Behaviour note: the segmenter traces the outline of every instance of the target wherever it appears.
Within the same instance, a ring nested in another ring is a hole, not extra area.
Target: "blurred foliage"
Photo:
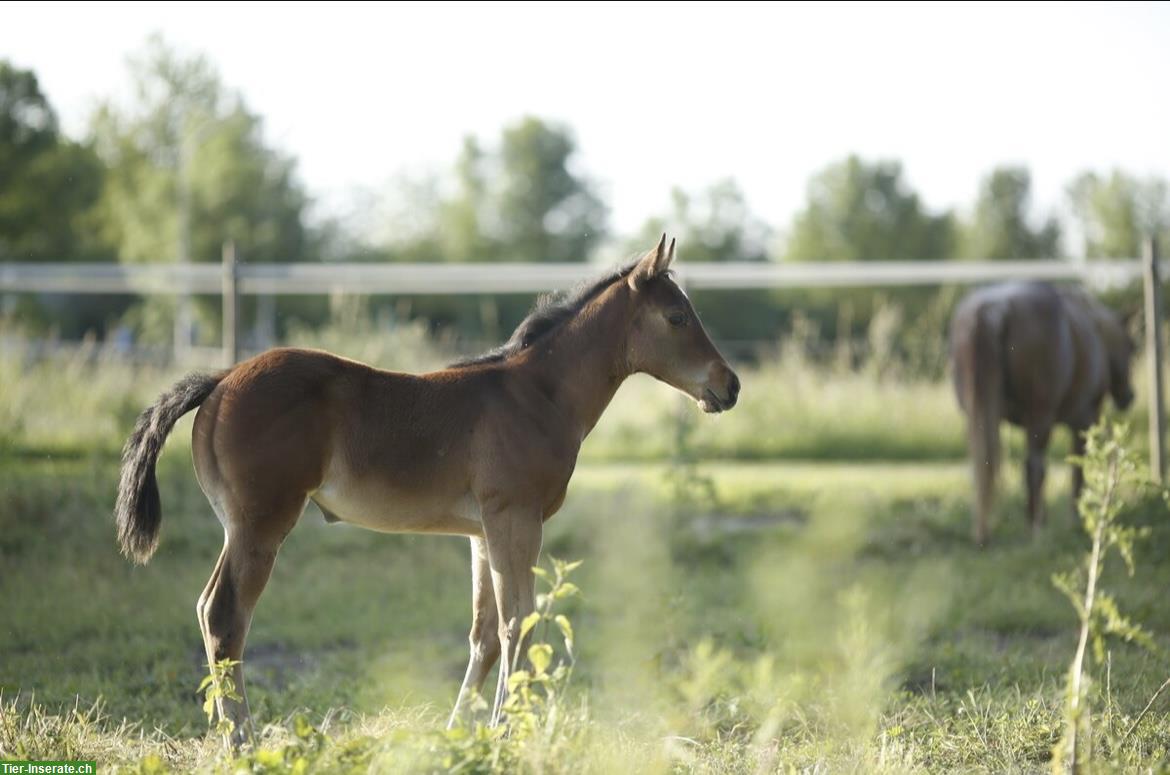
[[[1152,635],[1121,611],[1113,593],[1102,586],[1107,556],[1114,554],[1122,561],[1130,577],[1135,575],[1134,558],[1137,542],[1151,535],[1148,526],[1127,525],[1122,518],[1135,500],[1148,471],[1139,456],[1129,447],[1129,427],[1101,420],[1085,433],[1085,453],[1074,461],[1083,466],[1085,484],[1076,506],[1092,547],[1073,572],[1054,574],[1053,584],[1065,594],[1076,613],[1080,624],[1078,645],[1068,672],[1064,738],[1053,750],[1052,773],[1092,771],[1095,753],[1092,743],[1094,723],[1113,731],[1112,703],[1107,691],[1103,720],[1094,720],[1091,706],[1095,698],[1092,689],[1097,677],[1086,659],[1089,649],[1099,669],[1107,662],[1105,637],[1158,651]],[[1117,739],[1109,739],[1109,748],[1117,747]]]
[[[569,128],[528,116],[504,128],[496,144],[487,146],[477,137],[467,136],[449,174],[430,173],[397,176],[380,203],[366,205],[380,210],[375,221],[364,224],[374,238],[367,245],[358,240],[342,248],[342,257],[368,260],[470,262],[570,262],[586,260],[607,236],[607,211],[593,183],[575,171],[576,143]]]
[[[1075,641],[1075,619],[1048,578],[1084,557],[1085,534],[1069,520],[1055,520],[1037,541],[1023,519],[1007,519],[993,546],[976,550],[966,536],[970,484],[961,464],[916,461],[910,465],[709,464],[723,508],[680,509],[659,474],[647,466],[581,466],[562,513],[548,523],[547,551],[587,559],[573,577],[584,593],[564,599],[577,664],[549,736],[517,741],[515,754],[534,763],[508,772],[1038,772],[1046,769],[1061,731],[1064,662]],[[0,669],[0,757],[94,759],[129,772],[451,772],[490,772],[499,762],[492,738],[439,732],[467,658],[467,542],[434,536],[387,536],[325,523],[310,510],[288,538],[253,622],[246,658],[248,689],[261,737],[247,760],[231,760],[207,729],[192,689],[204,670],[190,604],[205,581],[224,537],[191,473],[186,419],[158,467],[166,514],[161,550],[147,568],[131,568],[119,555],[105,519],[117,477],[117,457],[0,457],[0,545],[8,564],[0,610],[9,627]],[[1120,607],[1141,617],[1162,651],[1118,643],[1111,649],[1112,685],[1103,682],[1094,734],[1102,772],[1166,771],[1170,732],[1161,704],[1138,725],[1141,710],[1166,675],[1170,620],[1164,598],[1170,567],[1163,561],[1170,539],[1163,501],[1147,499],[1126,507],[1125,522],[1150,527],[1150,537],[1135,547],[1140,572],[1110,582]],[[1023,513],[1023,495],[1017,475],[1006,492],[1005,507]],[[558,648],[564,632],[554,617],[547,634]]]
[[[607,237],[607,211],[593,183],[575,171],[576,142],[568,128],[529,116],[504,128],[496,144],[487,145],[473,135],[466,138],[455,162],[447,173],[398,174],[385,193],[361,205],[357,233],[337,233],[331,255],[338,260],[424,262],[575,262],[587,260]],[[486,347],[505,337],[527,312],[534,298],[530,293],[482,297],[418,296],[399,302],[389,299],[375,300],[374,309],[384,311],[389,308],[427,321],[436,332],[450,328],[480,338]]]
[[[571,161],[577,147],[568,128],[549,125],[537,118],[528,117],[504,130],[498,153],[499,172],[494,175],[490,165],[485,169],[483,155],[467,159],[471,175],[478,175],[478,184],[470,201],[480,216],[488,242],[486,253],[490,255],[494,243],[499,258],[512,261],[583,261],[606,232],[606,209],[590,184],[571,170]]]
[[[794,219],[783,258],[788,261],[935,260],[953,257],[956,238],[955,218],[948,212],[937,216],[927,212],[919,197],[904,180],[901,164],[895,161],[867,162],[853,154],[843,161],[832,164],[813,177],[807,188],[808,204]]]
[[[626,253],[634,255],[645,250],[656,242],[663,232],[678,240],[680,258],[689,262],[767,261],[767,245],[770,235],[770,228],[751,212],[742,190],[733,178],[728,178],[717,182],[696,194],[690,193],[677,186],[671,190],[671,208],[668,215],[649,218],[636,236],[626,242]]]
[[[1053,217],[1048,217],[1038,229],[1030,225],[1031,191],[1031,174],[1024,167],[1001,167],[992,171],[981,183],[972,219],[961,226],[960,233],[960,257],[977,260],[1004,259],[1016,260],[1025,259],[1058,258],[1061,253],[1060,247],[1061,231],[1059,225]]]
[[[201,55],[184,56],[155,36],[129,64],[133,101],[127,107],[108,101],[100,105],[90,122],[94,145],[107,173],[100,201],[100,223],[108,242],[117,245],[119,259],[125,262],[220,261],[224,241],[235,241],[239,259],[250,262],[302,261],[317,257],[317,245],[303,221],[308,199],[295,176],[295,160],[265,144],[262,121],[224,82],[211,63]],[[147,341],[169,341],[175,300],[154,297],[145,300],[125,321]],[[217,341],[220,313],[216,300],[200,299],[196,311],[198,340],[208,344]],[[320,304],[285,301],[280,305],[292,314],[320,308]],[[245,319],[255,317],[256,299],[246,299],[242,313]],[[275,328],[272,322],[260,321],[257,326]]]
[[[264,144],[261,118],[250,111],[241,98],[226,87],[210,62],[200,55],[185,57],[153,37],[142,54],[130,61],[134,101],[129,108],[107,101],[101,105],[91,120],[96,148],[109,173],[102,197],[104,224],[119,247],[120,260],[131,262],[171,261],[181,249],[184,212],[190,224],[189,261],[220,261],[223,241],[234,240],[241,256],[252,262],[306,259],[308,243],[302,218],[307,199],[294,175],[295,161]]]
[[[1088,258],[1134,258],[1140,256],[1144,239],[1149,235],[1157,235],[1163,247],[1170,245],[1170,194],[1165,180],[1152,177],[1140,179],[1119,170],[1115,170],[1106,176],[1092,171],[1081,174],[1069,185],[1068,192],[1070,202],[1082,232],[1084,243],[1083,254]]]
[[[41,90],[35,74],[0,60],[0,262],[77,261],[109,261],[115,259],[114,245],[101,236],[96,210],[106,172],[91,145],[70,140],[61,134],[56,114]],[[54,324],[71,334],[78,335],[112,312],[126,308],[127,299],[12,296],[4,300],[0,316],[21,320],[27,328],[42,330]]]
[[[651,245],[664,230],[677,238],[683,262],[764,261],[820,261],[1055,258],[1067,253],[1095,257],[1137,257],[1145,234],[1158,233],[1170,245],[1170,201],[1166,180],[1085,171],[1068,186],[1062,221],[1035,208],[1031,172],[1022,165],[996,167],[981,181],[972,207],[938,212],[928,210],[898,162],[848,156],[824,167],[808,183],[806,204],[781,233],[752,210],[743,191],[732,176],[697,189],[672,188],[668,209],[649,218],[633,234],[611,235],[601,189],[578,167],[578,145],[570,127],[530,115],[507,125],[494,137],[467,136],[448,168],[402,170],[382,192],[367,192],[355,202],[353,215],[307,226],[308,197],[296,177],[294,159],[265,142],[262,121],[224,81],[207,57],[177,52],[156,36],[130,64],[131,97],[125,105],[106,100],[95,112],[84,144],[65,138],[34,74],[0,62],[0,260],[25,260],[218,261],[224,239],[233,239],[242,261],[557,262],[628,258]],[[890,327],[889,348],[930,375],[939,373],[952,289],[916,288],[695,291],[695,302],[716,339],[736,356],[752,358],[761,343],[775,342],[805,323],[815,327],[825,350],[816,357],[858,360],[875,322]],[[52,329],[70,339],[117,324],[146,344],[171,342],[176,307],[173,299],[10,295],[0,303],[0,316],[36,333]],[[374,317],[424,321],[431,333],[453,333],[470,349],[490,346],[505,338],[530,308],[533,294],[369,298],[365,308]],[[264,348],[294,329],[302,333],[328,323],[336,300],[320,297],[244,298],[245,345]],[[210,345],[219,340],[219,300],[200,299],[195,309],[197,341]]]
[[[100,194],[104,169],[90,146],[74,142],[60,135],[56,114],[41,91],[35,74],[0,60],[0,261],[39,261],[102,260],[111,257],[96,238],[92,224],[92,210]]]

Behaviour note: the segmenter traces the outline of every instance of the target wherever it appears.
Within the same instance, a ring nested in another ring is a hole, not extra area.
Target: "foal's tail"
[[[966,401],[968,412],[968,434],[976,491],[976,539],[981,543],[987,540],[990,514],[993,505],[995,481],[999,465],[1000,449],[999,427],[1001,418],[1004,387],[1002,336],[1002,321],[991,309],[978,309],[970,346],[966,349],[966,357],[970,358],[966,369],[968,377]]]
[[[121,474],[115,509],[118,537],[122,552],[129,559],[139,564],[146,564],[157,547],[161,516],[161,505],[155,471],[156,463],[165,441],[178,419],[201,404],[224,378],[227,372],[212,375],[190,374],[161,395],[156,402],[141,413],[123,450]]]

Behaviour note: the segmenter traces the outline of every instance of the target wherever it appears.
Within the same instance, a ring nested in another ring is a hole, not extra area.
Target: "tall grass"
[[[549,525],[545,551],[587,560],[577,573],[583,597],[566,602],[575,637],[575,675],[559,706],[572,725],[564,737],[512,751],[522,772],[994,771],[1043,769],[1062,730],[1063,669],[1075,639],[1075,619],[1048,578],[1083,552],[1083,535],[1059,520],[1036,542],[1022,518],[1006,520],[991,551],[969,544],[966,481],[960,470],[880,465],[828,470],[752,464],[749,477],[728,466],[698,465],[698,475],[711,478],[713,500],[694,504],[655,467],[631,477],[620,466],[574,484],[564,510]],[[0,467],[0,548],[6,560],[0,601],[0,757],[65,753],[134,769],[294,771],[301,760],[316,771],[446,771],[453,760],[474,762],[469,771],[491,771],[495,743],[472,736],[449,740],[440,733],[465,662],[469,579],[466,542],[430,536],[387,536],[325,523],[311,509],[289,537],[258,610],[244,658],[252,707],[262,725],[260,749],[246,762],[231,761],[208,737],[196,687],[205,667],[192,609],[223,535],[198,490],[184,455],[164,454],[159,473],[165,513],[162,544],[151,566],[134,569],[118,556],[108,515],[117,468],[116,459],[9,458]],[[1168,570],[1156,560],[1170,545],[1161,503],[1142,505],[1125,516],[1150,525],[1152,537],[1139,548],[1149,575],[1116,580],[1118,604],[1141,615],[1159,645],[1170,643],[1170,621],[1161,603]],[[1127,729],[1167,672],[1163,657],[1121,645],[1111,655],[1116,728]],[[1170,750],[1170,729],[1157,706],[1116,755],[1119,762],[1156,768]],[[1023,514],[1021,488],[1015,483],[1005,494],[1005,512]],[[769,518],[747,523],[739,513]]]
[[[699,418],[691,401],[643,374],[628,379],[582,448],[581,458],[588,461],[666,461],[677,454],[681,422],[686,424],[688,454],[699,460],[962,460],[966,454],[964,422],[945,371],[945,342],[925,335],[915,353],[903,353],[894,345],[896,329],[907,326],[896,307],[878,309],[864,341],[824,342],[810,325],[798,323],[791,337],[746,366],[737,366],[744,386],[738,406],[727,414]],[[45,357],[0,330],[0,449],[107,454],[117,452],[137,412],[188,368],[216,368],[216,363],[194,363],[183,367],[129,362],[114,352],[89,343]],[[323,349],[393,370],[418,372],[438,368],[456,357],[449,344],[431,338],[420,324],[397,324],[391,319],[372,320],[359,299],[337,305],[333,324],[319,329],[293,328],[286,344]],[[1135,364],[1136,424],[1144,419],[1143,363]],[[1065,433],[1055,435],[1052,456],[1062,459],[1070,449]],[[1007,434],[1012,450],[1022,446],[1018,432]]]
[[[914,368],[882,343],[888,320],[861,351],[819,353],[810,336],[798,337],[742,373],[744,396],[735,411],[710,418],[645,376],[631,379],[588,441],[564,510],[548,526],[545,551],[588,561],[579,571],[582,597],[568,602],[577,658],[572,684],[557,699],[563,737],[505,744],[471,727],[461,737],[439,733],[465,664],[469,610],[466,542],[429,536],[388,537],[323,522],[311,508],[284,546],[253,626],[244,660],[253,710],[262,723],[259,747],[244,759],[230,759],[207,733],[195,689],[205,666],[192,608],[223,538],[182,454],[164,453],[159,470],[165,515],[161,548],[149,568],[132,568],[117,555],[110,518],[119,449],[136,413],[184,369],[134,364],[92,347],[44,360],[11,345],[0,353],[0,758],[91,758],[132,771],[449,771],[491,772],[507,761],[518,772],[1031,771],[1046,769],[1063,729],[1063,674],[1077,624],[1049,577],[1083,554],[1084,534],[1059,519],[1036,541],[1025,526],[1018,475],[1007,472],[996,544],[985,552],[971,548],[962,420],[944,377]],[[421,370],[451,359],[418,329],[367,323],[357,314],[323,331],[297,333],[295,344],[325,348],[391,368]],[[1139,616],[1163,650],[1170,642],[1164,557],[1170,546],[1164,503],[1128,506],[1125,518],[1149,526],[1151,538],[1136,548],[1148,572],[1115,582],[1118,603]],[[1111,719],[1127,730],[1168,671],[1164,656],[1120,644],[1112,654]],[[1111,749],[1117,766],[1157,769],[1170,763],[1170,724],[1156,705],[1131,735]]]
[[[583,460],[668,460],[676,451],[680,422],[690,423],[688,445],[698,459],[892,459],[957,458],[963,455],[962,421],[947,386],[939,381],[898,375],[877,377],[867,370],[813,362],[791,346],[780,355],[763,358],[760,365],[739,369],[744,386],[740,404],[730,413],[701,419],[692,402],[642,374],[629,379],[582,448]],[[9,449],[76,454],[116,454],[137,413],[186,370],[217,367],[212,363],[178,366],[130,362],[115,352],[91,344],[43,355],[9,337],[0,354],[0,445]],[[290,341],[298,346],[317,347],[393,370],[418,371],[437,368],[454,357],[449,350],[435,345],[418,326],[377,326],[358,316],[322,330],[297,332]]]

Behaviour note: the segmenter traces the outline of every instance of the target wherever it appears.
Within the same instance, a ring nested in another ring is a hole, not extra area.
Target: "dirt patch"
[[[248,685],[255,685],[274,690],[284,690],[295,677],[312,672],[318,668],[325,655],[354,648],[354,644],[342,642],[314,650],[294,648],[288,644],[280,642],[261,642],[247,645],[244,661]],[[193,653],[192,658],[202,672],[206,670],[204,651],[200,648]]]
[[[709,540],[730,535],[765,532],[784,525],[801,525],[807,522],[807,513],[797,509],[771,513],[743,515],[709,514],[697,516],[690,523],[691,529],[700,540]]]

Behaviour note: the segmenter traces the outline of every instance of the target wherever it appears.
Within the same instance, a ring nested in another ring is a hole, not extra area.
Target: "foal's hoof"
[[[237,755],[247,748],[251,747],[254,741],[254,737],[249,728],[243,725],[239,725],[228,734],[223,735],[224,748],[229,754]]]

